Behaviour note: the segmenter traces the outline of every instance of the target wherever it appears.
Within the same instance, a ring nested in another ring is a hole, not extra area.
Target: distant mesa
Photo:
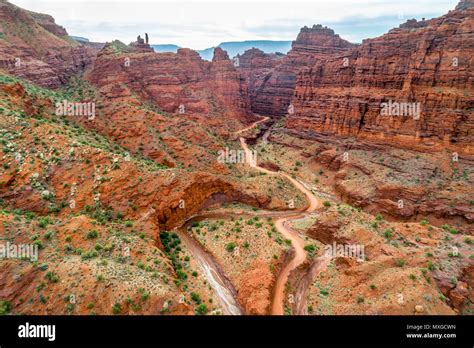
[[[80,42],[89,42],[91,41],[87,38],[76,36],[69,36],[73,39]]]
[[[155,52],[160,53],[177,53],[178,49],[181,48],[177,45],[171,44],[154,44],[150,46],[154,49]]]

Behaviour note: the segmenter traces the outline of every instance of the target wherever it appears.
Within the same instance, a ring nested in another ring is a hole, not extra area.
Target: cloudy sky
[[[363,38],[377,37],[410,18],[430,18],[440,16],[456,6],[458,0],[312,0],[249,1],[247,0],[227,2],[222,1],[178,0],[172,1],[150,0],[9,0],[14,4],[32,11],[50,14],[55,18],[57,23],[65,27],[71,35],[86,37],[92,41],[104,42],[118,39],[126,43],[133,42],[138,34],[148,33],[152,44],[174,44],[195,49],[201,49],[214,46],[226,41],[257,40],[294,40],[301,27],[320,23],[331,27],[342,37],[353,42],[360,42]]]

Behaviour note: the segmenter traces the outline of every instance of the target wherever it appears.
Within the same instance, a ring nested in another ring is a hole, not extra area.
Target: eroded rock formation
[[[149,41],[148,34],[145,34],[145,39],[143,39],[140,35],[137,37],[137,41],[131,43],[130,46],[132,46],[136,52],[154,52],[153,48],[149,45]]]
[[[89,77],[90,81],[108,98],[125,98],[135,94],[146,100],[153,102],[157,107],[166,112],[186,115],[193,114],[199,114],[214,118],[245,119],[248,115],[247,91],[245,83],[223,49],[217,48],[212,62],[202,60],[196,51],[183,48],[176,53],[165,53],[143,52],[141,48],[136,49],[135,45],[127,46],[117,41],[107,44],[99,54]]]

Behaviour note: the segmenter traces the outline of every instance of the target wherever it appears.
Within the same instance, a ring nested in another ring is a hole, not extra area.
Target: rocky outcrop
[[[461,158],[458,162],[453,162],[450,153],[445,152],[423,153],[386,146],[376,145],[365,142],[352,143],[348,142],[333,144],[330,149],[324,149],[331,146],[327,143],[323,145],[321,150],[314,157],[315,161],[335,172],[333,184],[335,192],[343,201],[362,208],[366,211],[375,214],[381,213],[395,217],[399,220],[420,219],[424,218],[437,220],[436,225],[440,226],[447,223],[455,225],[465,233],[474,233],[474,202],[471,203],[472,187],[467,175],[474,162],[470,160]]]
[[[0,3],[0,68],[13,75],[27,79],[44,87],[57,88],[66,82],[70,76],[84,71],[87,66],[91,64],[97,51],[93,46],[84,46],[69,38],[65,29],[57,25],[51,16],[32,12],[24,10],[3,0]]]
[[[349,51],[354,45],[341,38],[330,29],[319,25],[315,25],[311,28],[306,27],[302,28],[297,38],[292,44],[292,48],[285,57],[281,59],[275,67],[261,76],[257,77],[258,81],[248,84],[252,87],[249,94],[252,96],[252,111],[261,115],[282,116],[287,114],[288,107],[294,94],[298,74],[301,69],[334,56],[338,56]],[[264,62],[263,66],[267,69],[271,64],[259,57],[259,60]],[[261,67],[257,65],[257,74]],[[245,71],[245,58],[243,62]]]
[[[210,75],[212,82],[215,97],[221,106],[220,113],[225,114],[227,109],[234,110],[238,114],[245,116],[249,114],[248,87],[241,75],[237,70],[226,52],[219,47],[215,48],[210,71]]]
[[[446,298],[450,306],[459,314],[468,314],[472,312],[474,305],[474,265],[471,260],[466,263],[468,264],[462,265],[456,264],[454,268],[450,270],[450,273],[446,272],[438,271],[434,274],[434,279],[440,291]]]
[[[472,1],[461,2],[457,10],[439,18],[421,21],[411,20],[381,37],[365,40],[360,46],[340,55],[317,61],[298,73],[295,95],[293,99],[294,113],[287,118],[285,127],[312,134],[347,137],[424,150],[440,150],[445,148],[462,153],[474,154],[472,131],[474,124],[473,101],[474,85],[473,62],[474,52],[474,8],[471,8]]]
[[[240,288],[238,295],[239,302],[243,305],[246,314],[251,315],[263,315],[267,314],[270,306],[271,290],[275,280],[275,277],[269,269],[268,264],[261,260],[255,260],[246,271],[243,273]]]
[[[140,34],[137,38],[137,41],[131,43],[130,46],[132,46],[136,52],[154,52],[154,50],[149,44],[148,39],[149,41],[148,34],[145,34],[146,39],[141,38]]]
[[[46,30],[56,36],[68,36],[68,34],[65,28],[56,24],[55,20],[52,16],[45,14],[37,13],[29,11],[28,13],[35,21],[38,24]]]

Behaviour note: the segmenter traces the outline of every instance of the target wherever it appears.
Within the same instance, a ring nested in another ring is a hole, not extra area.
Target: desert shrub
[[[195,309],[195,314],[199,315],[203,315],[207,314],[208,310],[206,305],[205,304],[202,304],[198,305]]]
[[[420,224],[423,226],[425,226],[429,224],[429,221],[425,219],[424,219],[420,221]]]
[[[403,259],[396,259],[395,262],[396,266],[401,267],[403,267],[405,265],[406,261]]]
[[[114,314],[118,314],[120,313],[122,309],[120,303],[116,302],[112,307],[112,313]]]
[[[52,223],[48,217],[40,217],[38,221],[38,224],[40,228],[46,228],[47,225]]]
[[[434,271],[436,268],[436,266],[430,261],[428,261],[428,263],[427,267],[430,271]]]
[[[53,271],[48,271],[45,276],[45,279],[52,283],[57,283],[59,280],[59,276]]]
[[[200,295],[194,292],[192,292],[191,295],[191,299],[195,302],[197,303],[195,304],[201,304],[202,301]]]
[[[148,292],[144,292],[141,296],[141,301],[144,302],[149,299],[150,295],[150,293]]]
[[[98,237],[98,232],[96,230],[93,230],[89,231],[86,235],[86,239],[94,239]]]
[[[0,303],[0,315],[4,315],[10,313],[12,306],[10,302],[5,300],[1,300]]]
[[[233,252],[234,251],[236,247],[236,243],[232,242],[231,242],[227,244],[226,245],[225,247],[226,251],[231,252]]]
[[[391,239],[393,235],[391,229],[386,229],[384,232],[384,237],[387,239]]]

